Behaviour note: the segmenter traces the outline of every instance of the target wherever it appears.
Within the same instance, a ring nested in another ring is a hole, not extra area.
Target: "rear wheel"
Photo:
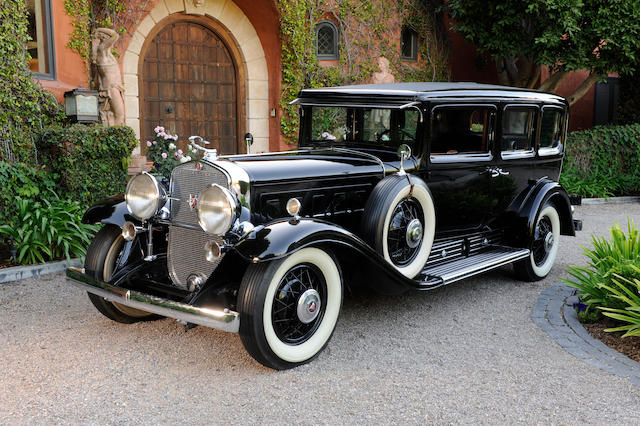
[[[86,273],[101,281],[108,282],[111,278],[125,242],[121,234],[121,229],[117,226],[108,224],[103,227],[95,236],[88,248],[84,264]],[[127,324],[142,321],[146,321],[159,318],[157,315],[129,307],[115,302],[111,302],[101,297],[88,292],[89,299],[99,312],[108,318],[114,321]]]
[[[560,220],[559,215],[555,207],[551,202],[540,208],[529,247],[531,251],[529,257],[514,263],[514,270],[519,278],[526,281],[537,281],[546,277],[550,271],[554,263],[558,252],[560,233]]]
[[[330,339],[335,328],[342,303],[343,292],[340,271],[334,258],[327,251],[317,248],[304,248],[286,257],[268,263],[252,264],[246,271],[239,290],[238,305],[240,316],[240,336],[247,351],[259,362],[268,367],[281,370],[295,367],[310,361],[322,351]]]

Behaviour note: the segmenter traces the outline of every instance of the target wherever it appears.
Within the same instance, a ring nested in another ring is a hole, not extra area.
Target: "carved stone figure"
[[[389,60],[382,56],[377,59],[377,62],[380,72],[373,73],[372,78],[372,83],[376,84],[387,83],[395,83],[395,78],[389,71]]]
[[[111,126],[124,124],[125,116],[124,88],[122,82],[122,78],[119,66],[117,60],[110,50],[119,37],[114,30],[106,28],[97,28],[92,35],[92,63],[96,66],[100,108],[100,119],[103,124]]]

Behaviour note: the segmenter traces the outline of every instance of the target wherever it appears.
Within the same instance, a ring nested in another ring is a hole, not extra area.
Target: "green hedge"
[[[604,197],[640,194],[640,123],[623,126],[597,126],[591,129],[569,133],[565,158],[560,181],[567,191],[587,197]]]
[[[85,125],[77,124],[66,128],[56,127],[45,129],[38,144],[41,161],[48,166],[53,173],[59,176],[58,195],[75,200],[87,205],[111,195],[124,192],[126,185],[128,163],[133,149],[138,144],[134,131],[127,126],[109,127],[98,125]]]

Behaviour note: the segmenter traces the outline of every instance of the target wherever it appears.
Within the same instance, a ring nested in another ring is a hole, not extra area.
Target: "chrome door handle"
[[[491,177],[495,178],[499,176],[505,176],[511,174],[507,171],[504,171],[500,168],[487,166],[485,170],[485,172],[490,173]]]

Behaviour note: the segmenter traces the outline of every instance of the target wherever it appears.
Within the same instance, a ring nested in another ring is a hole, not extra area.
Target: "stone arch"
[[[138,25],[123,56],[123,75],[125,87],[126,124],[133,128],[140,139],[140,110],[138,81],[140,56],[145,41],[159,23],[169,16],[176,14],[201,15],[213,20],[226,29],[235,42],[244,70],[245,80],[246,129],[254,135],[253,152],[269,151],[268,69],[265,55],[259,38],[252,24],[239,7],[230,0],[160,0],[147,16]],[[133,153],[140,154],[140,146]]]

